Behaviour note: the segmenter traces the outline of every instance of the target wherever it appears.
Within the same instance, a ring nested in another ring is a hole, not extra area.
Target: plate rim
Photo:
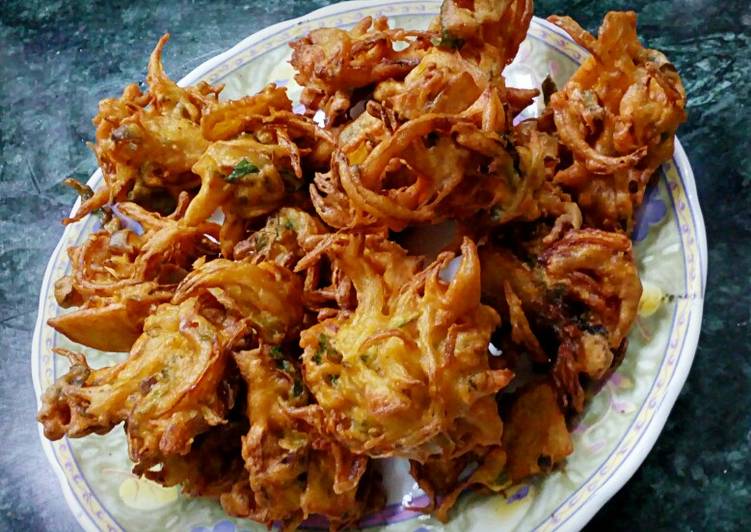
[[[579,530],[624,486],[644,461],[655,444],[684,385],[696,354],[701,328],[707,273],[707,243],[706,230],[697,192],[695,177],[688,157],[680,141],[676,136],[673,160],[682,185],[690,214],[699,269],[699,292],[687,307],[694,318],[687,326],[676,364],[665,392],[644,430],[622,463],[618,464],[604,483],[588,494],[585,500],[575,508],[573,512],[560,522],[555,517],[555,513],[587,484],[588,480],[566,498],[552,514],[536,525],[534,529]],[[406,4],[440,5],[441,0],[423,0],[417,3],[406,0],[351,0],[328,5],[298,17],[281,21],[266,27],[244,38],[233,46],[199,65],[178,81],[180,86],[194,83],[217,67],[255,43],[282,31],[312,20],[362,8],[369,9]],[[75,223],[65,227],[48,261],[40,288],[36,320],[31,349],[31,372],[37,407],[41,406],[42,391],[39,376],[39,364],[41,355],[36,348],[46,325],[43,316],[56,259],[67,241],[66,236],[75,230]],[[67,505],[80,526],[86,530],[99,530],[74,494],[62,466],[54,455],[51,442],[44,437],[42,426],[36,423],[43,450],[55,474]],[[570,43],[574,40],[561,29],[544,19],[534,17],[535,22],[552,31]],[[87,180],[88,186],[96,186],[102,179],[101,169],[97,168]],[[81,207],[78,197],[71,208],[71,216]],[[620,447],[631,429],[629,428],[617,443],[614,452]],[[606,466],[609,456],[593,473],[592,477]],[[651,390],[641,405],[640,409],[650,400]],[[654,380],[657,380],[663,359]],[[690,262],[684,256],[684,264]]]

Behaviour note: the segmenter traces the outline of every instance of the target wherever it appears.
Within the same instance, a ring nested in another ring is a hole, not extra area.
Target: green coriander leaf
[[[259,173],[259,168],[255,164],[251,163],[246,159],[242,159],[233,169],[229,175],[225,176],[225,180],[228,182],[233,183],[237,181],[242,177],[249,174],[254,173]]]
[[[322,363],[322,355],[327,351],[328,347],[328,338],[324,334],[320,334],[318,341],[318,347],[312,358],[315,363],[319,365]]]

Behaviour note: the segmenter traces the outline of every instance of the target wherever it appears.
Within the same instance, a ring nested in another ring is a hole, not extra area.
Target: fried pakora
[[[261,93],[235,101],[217,104],[208,110],[202,121],[204,136],[215,140],[192,167],[192,171],[202,179],[200,189],[185,213],[185,224],[194,225],[207,219],[219,208],[224,216],[220,237],[223,256],[231,258],[235,245],[242,240],[248,222],[268,214],[285,204],[295,204],[292,192],[299,190],[304,186],[302,162],[311,154],[313,167],[330,156],[330,147],[334,145],[331,137],[304,118],[291,114],[291,103],[283,89],[269,85]]]
[[[161,59],[163,49],[170,36],[165,35],[159,41],[150,58],[146,79],[149,90],[143,93],[137,84],[128,85],[119,99],[105,99],[100,102],[99,112],[93,120],[96,127],[96,142],[93,147],[106,185],[83,203],[74,217],[66,222],[76,221],[108,203],[133,199],[145,204],[154,205],[159,196],[177,196],[179,192],[193,188],[199,184],[199,178],[190,170],[210,143],[201,134],[200,122],[206,108],[217,101],[222,87],[213,87],[204,82],[188,88],[180,88],[164,72]]]
[[[502,426],[493,396],[511,380],[511,371],[489,369],[486,347],[499,318],[491,308],[480,304],[480,282],[479,261],[474,243],[466,239],[462,245],[462,259],[451,282],[442,281],[440,274],[453,258],[448,253],[423,270],[397,245],[376,237],[339,234],[298,263],[299,269],[323,253],[351,279],[357,295],[357,308],[352,312],[342,312],[303,331],[300,340],[306,381],[325,417],[327,430],[353,452],[375,457],[400,456],[422,462],[437,454],[449,457],[460,456],[478,445],[498,442]]]
[[[508,338],[510,367],[514,368],[514,351],[527,353],[535,362],[544,366],[554,378],[562,406],[580,413],[584,407],[585,395],[581,377],[599,381],[619,358],[626,345],[625,335],[633,324],[642,290],[629,239],[622,234],[588,228],[568,231],[560,240],[547,244],[542,237],[540,244],[532,243],[540,254],[528,257],[526,263],[519,257],[522,253],[492,246],[484,248],[481,255],[482,282],[485,299],[508,319],[511,326]],[[544,349],[538,335],[546,339],[548,347]]]
[[[72,363],[72,368],[45,392],[39,417],[48,438],[79,437],[94,433],[106,433],[121,422],[126,421],[130,457],[136,464],[136,472],[144,472],[168,456],[187,454],[195,437],[211,427],[224,423],[226,413],[233,406],[225,401],[221,392],[231,348],[251,328],[258,337],[271,342],[281,342],[298,327],[302,314],[300,280],[288,270],[270,262],[255,265],[218,259],[199,266],[182,281],[171,302],[160,306],[146,319],[143,332],[131,349],[128,358],[120,364],[95,370],[90,369],[84,356],[73,352],[62,352]]]
[[[506,136],[484,129],[461,115],[426,114],[407,122],[368,151],[349,139],[348,152],[340,149],[334,152],[330,173],[316,177],[316,190],[311,189],[315,208],[323,220],[337,228],[354,228],[381,225],[397,232],[413,224],[433,224],[449,219],[465,220],[478,216],[495,225],[518,219],[534,220],[540,217],[543,211],[560,209],[558,192],[545,183],[542,145],[535,138],[527,145],[512,146]]]
[[[278,346],[263,345],[255,350],[235,352],[235,359],[249,391],[247,399],[247,416],[250,421],[250,429],[242,441],[242,454],[247,472],[247,477],[238,481],[230,492],[221,497],[222,505],[230,514],[253,519],[271,526],[275,522],[281,522],[284,529],[295,529],[305,517],[314,514],[326,516],[332,528],[337,529],[356,522],[365,512],[369,505],[368,489],[358,490],[359,485],[368,468],[368,458],[356,455],[320,432],[316,423],[309,423],[310,418],[298,412],[307,408],[309,398],[302,381],[301,372]]]
[[[304,37],[289,44],[293,49],[291,63],[297,72],[295,79],[304,89],[300,101],[311,111],[322,110],[330,124],[350,108],[354,91],[383,80],[402,77],[417,65],[423,52],[431,46],[432,33],[389,28],[385,17],[372,18],[366,17],[348,31],[335,28],[322,28],[314,30]],[[396,43],[404,43],[405,47],[396,47]]]
[[[598,227],[631,231],[636,208],[641,204],[648,183],[659,166],[672,156],[675,133],[679,125],[685,121],[685,91],[677,71],[659,51],[643,48],[636,34],[636,14],[632,12],[613,12],[607,13],[597,40],[568,17],[550,17],[551,21],[562,28],[592,54],[559,92],[555,92],[550,99],[557,131],[561,141],[573,155],[574,161],[571,166],[559,169],[554,180],[572,191],[589,222]]]
[[[156,306],[170,300],[178,284],[192,268],[192,262],[201,257],[216,257],[219,251],[213,240],[219,235],[219,227],[210,222],[187,226],[178,222],[187,203],[183,201],[175,212],[167,217],[146,210],[132,202],[121,203],[111,208],[115,214],[106,227],[91,235],[82,245],[68,249],[72,271],[55,282],[55,298],[62,308],[79,307],[74,311],[49,320],[48,324],[75,342],[104,351],[128,351],[141,333],[144,321]]]

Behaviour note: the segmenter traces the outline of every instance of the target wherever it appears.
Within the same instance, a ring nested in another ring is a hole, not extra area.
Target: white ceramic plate
[[[623,365],[592,402],[574,433],[575,451],[561,471],[512,490],[507,496],[463,495],[447,526],[406,508],[425,499],[398,461],[388,465],[386,477],[389,499],[387,509],[366,519],[363,526],[414,532],[441,529],[456,531],[499,529],[510,530],[578,530],[630,478],[654,444],[686,378],[693,359],[700,329],[707,264],[706,236],[691,169],[681,145],[677,141],[674,159],[663,167],[658,184],[648,192],[634,236],[635,251],[645,290],[640,316],[630,338],[629,351]],[[263,528],[251,522],[228,518],[216,503],[182,497],[175,488],[166,489],[131,475],[123,431],[117,428],[108,435],[50,442],[41,436],[43,447],[59,479],[66,500],[82,527],[88,530],[185,530],[221,532]],[[394,26],[424,29],[439,10],[439,1],[377,0],[340,3],[267,28],[243,40],[232,49],[204,63],[180,81],[184,85],[203,80],[227,85],[223,96],[233,98],[253,93],[272,81],[287,86],[293,99],[300,93],[287,60],[290,52],[287,43],[320,26],[349,27],[366,15],[387,15]],[[70,269],[65,249],[80,242],[92,231],[96,220],[92,218],[67,227],[48,264],[41,290],[31,361],[36,397],[67,369],[67,363],[52,356],[52,347],[74,347],[45,324],[60,312],[53,295],[54,281]],[[548,73],[561,86],[587,54],[565,34],[542,19],[534,19],[516,60],[504,73],[511,86],[538,87]],[[85,350],[93,367],[109,365],[123,356]],[[101,185],[101,172],[94,173],[88,183],[93,189]],[[539,109],[534,105],[524,112],[533,116]]]

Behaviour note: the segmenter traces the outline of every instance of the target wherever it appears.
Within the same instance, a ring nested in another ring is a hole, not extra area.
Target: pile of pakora
[[[592,54],[561,89],[548,80],[542,91],[507,87],[501,72],[514,58],[532,20],[532,0],[474,1],[445,0],[438,17],[425,32],[390,28],[385,18],[365,18],[352,29],[321,28],[290,44],[304,111],[296,113],[285,89],[269,84],[260,93],[229,101],[220,98],[222,86],[177,86],[164,72],[160,58],[168,36],[161,38],[148,63],[147,91],[130,84],[119,98],[100,102],[94,148],[105,182],[98,191],[75,183],[83,202],[68,224],[94,213],[102,218],[99,227],[82,245],[68,249],[72,269],[54,285],[58,305],[70,310],[48,324],[73,341],[95,349],[129,353],[123,362],[94,370],[80,353],[56,348],[72,365],[44,394],[38,418],[50,440],[104,433],[123,423],[135,473],[193,496],[215,498],[229,514],[293,530],[311,515],[325,516],[332,530],[350,527],[385,504],[378,460],[394,457],[410,460],[412,475],[432,501],[424,510],[445,521],[460,494],[469,488],[500,493],[519,482],[559,467],[572,451],[571,426],[591,395],[622,361],[642,290],[629,238],[636,211],[657,168],[672,155],[675,130],[685,119],[685,93],[676,70],[660,52],[644,48],[637,38],[634,12],[609,12],[596,38],[567,17],[550,18]],[[517,118],[540,95],[546,106],[536,119]],[[445,236],[432,252],[418,244],[437,232]]]

